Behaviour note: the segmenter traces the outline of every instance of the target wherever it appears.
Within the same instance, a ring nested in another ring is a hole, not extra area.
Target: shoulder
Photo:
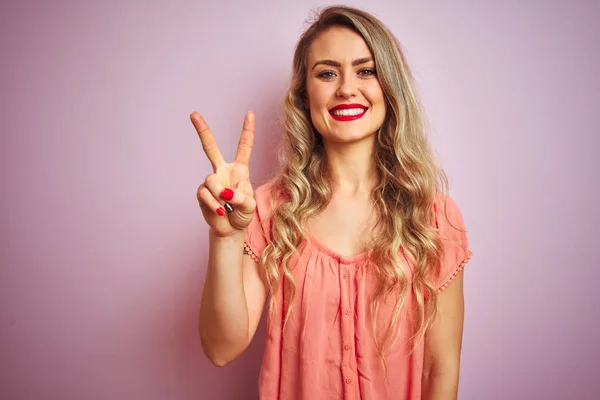
[[[271,180],[265,183],[258,186],[254,191],[254,196],[257,201],[263,201],[266,199],[270,199],[273,195],[273,194],[275,187],[275,181]]]
[[[271,180],[259,186],[254,190],[254,198],[256,202],[256,215],[261,223],[262,224],[268,223],[270,222],[276,208],[282,201],[282,197],[278,188],[275,180]]]
[[[266,218],[271,215],[276,203],[277,194],[275,182],[272,180],[261,185],[255,189],[254,193],[254,197],[257,204],[257,210],[259,214],[262,218]]]
[[[472,253],[469,248],[469,244],[467,234],[467,230],[464,223],[462,213],[456,202],[449,195],[441,195],[434,203],[434,216],[435,226],[443,243],[443,253],[439,273],[435,280],[438,292],[448,286],[456,277],[470,258]]]
[[[461,210],[457,204],[449,195],[443,194],[438,197],[434,203],[433,210],[433,217],[436,230],[437,229],[442,240],[448,242],[451,246],[456,246],[465,250],[468,248],[467,231]]]
[[[462,213],[456,202],[448,195],[442,194],[434,201],[433,208],[433,217],[436,229],[445,230],[451,230],[453,225],[456,228],[464,229],[464,223]]]
[[[256,202],[256,206],[252,220],[248,226],[246,232],[245,242],[252,252],[259,258],[266,246],[270,235],[272,222],[271,220],[273,209],[273,193],[274,187],[273,180],[259,186],[253,191],[253,195]]]

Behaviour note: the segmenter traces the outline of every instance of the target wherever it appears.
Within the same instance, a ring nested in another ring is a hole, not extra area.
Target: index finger
[[[212,133],[203,117],[198,112],[194,112],[189,116],[198,134],[202,144],[203,149],[212,165],[215,172],[222,166],[226,164],[226,163],[222,156]]]
[[[251,152],[253,145],[255,125],[255,117],[252,112],[248,112],[245,117],[242,132],[240,138],[236,155],[235,162],[248,166]]]

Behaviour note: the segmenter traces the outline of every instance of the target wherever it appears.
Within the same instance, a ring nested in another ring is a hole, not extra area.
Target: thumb
[[[253,189],[251,184],[249,180],[245,180],[240,182],[239,182],[237,186],[237,189],[245,194],[253,197]]]

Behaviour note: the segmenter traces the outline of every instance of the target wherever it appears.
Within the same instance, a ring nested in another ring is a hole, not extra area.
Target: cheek
[[[377,115],[384,119],[386,112],[385,98],[380,86],[378,85],[369,89],[367,96],[369,101],[373,106],[375,110]]]
[[[310,117],[315,127],[318,131],[323,131],[326,127],[328,123],[327,121],[328,113],[327,107],[329,103],[329,98],[326,91],[321,87],[316,87],[312,86],[311,90],[307,90],[309,97],[309,101]]]
[[[308,107],[309,111],[309,116],[312,123],[317,130],[318,131],[322,130],[323,124],[323,118],[321,114],[322,95],[316,86],[307,81],[307,94],[308,98],[306,106]]]
[[[380,106],[385,104],[383,91],[382,91],[381,87],[378,82],[375,82],[366,89],[366,95],[368,99],[373,105],[377,105]]]
[[[312,110],[317,110],[327,105],[328,97],[326,90],[318,85],[312,85],[307,87],[307,92],[309,99],[309,103]]]

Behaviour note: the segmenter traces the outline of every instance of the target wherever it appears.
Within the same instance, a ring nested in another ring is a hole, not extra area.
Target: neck
[[[377,176],[373,154],[375,145],[374,140],[366,140],[350,144],[329,143],[325,142],[324,147],[327,159],[328,168],[332,181],[334,192],[343,193],[353,195],[364,193],[369,195],[377,183]]]

